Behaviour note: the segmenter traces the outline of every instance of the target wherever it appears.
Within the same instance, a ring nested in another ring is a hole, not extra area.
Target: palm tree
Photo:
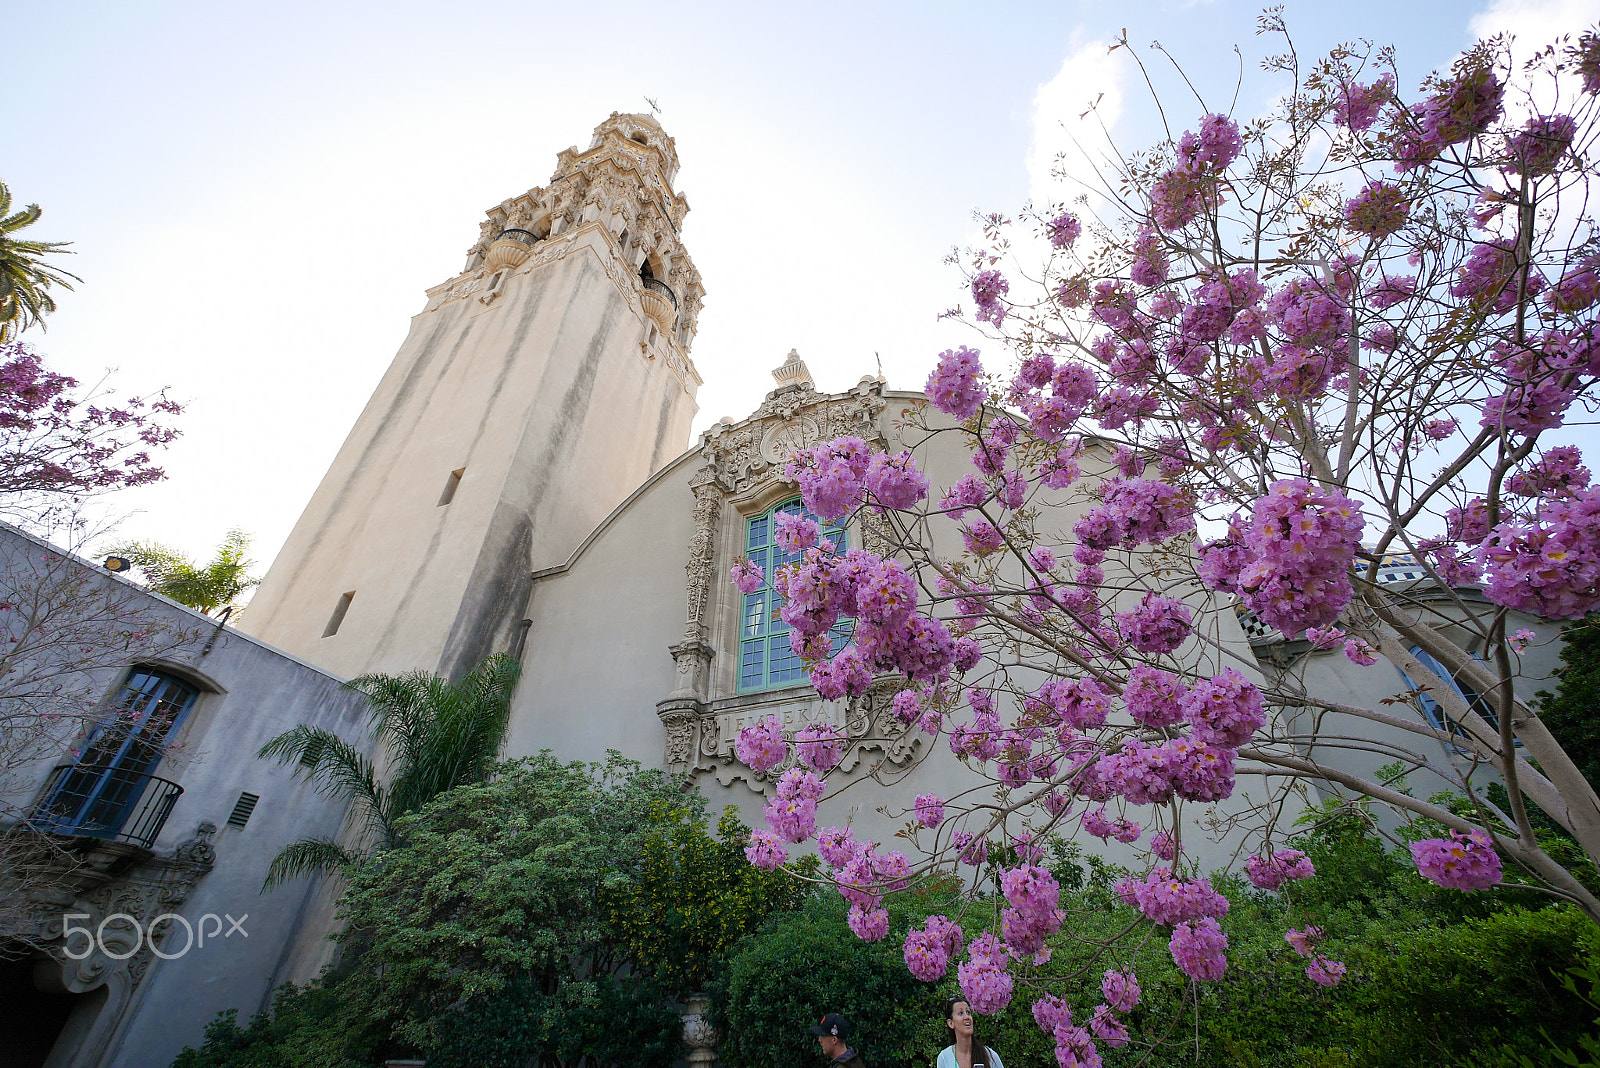
[[[325,729],[301,725],[266,742],[257,756],[293,766],[325,796],[345,799],[360,807],[362,837],[380,850],[397,844],[396,821],[456,786],[486,781],[495,765],[509,717],[511,696],[520,673],[520,663],[506,654],[491,655],[457,683],[420,670],[398,675],[373,674],[355,678],[344,685],[368,698],[371,730],[380,748],[393,756],[388,783],[380,783],[375,764],[350,742]],[[270,865],[263,889],[312,872],[344,869],[364,858],[329,838],[306,838],[283,848]]]
[[[249,536],[237,528],[228,532],[209,564],[198,565],[176,550],[154,542],[130,543],[110,548],[108,555],[125,557],[144,574],[148,588],[170,599],[197,609],[209,615],[221,608],[236,608],[235,602],[239,596],[259,584],[260,579],[248,574],[255,562],[248,557]]]
[[[43,213],[38,205],[29,205],[20,211],[12,212],[12,196],[6,184],[0,181],[0,343],[6,343],[56,309],[55,304],[47,290],[53,284],[71,291],[69,280],[82,281],[78,277],[43,263],[44,257],[65,252],[66,243],[27,240],[12,236],[36,222]]]

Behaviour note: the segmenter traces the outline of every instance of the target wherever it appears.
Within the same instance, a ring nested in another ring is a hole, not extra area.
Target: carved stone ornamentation
[[[700,450],[704,465],[691,479],[695,525],[687,567],[685,641],[670,648],[678,668],[676,687],[656,708],[667,730],[665,764],[695,774],[710,772],[726,785],[740,778],[760,792],[787,767],[760,775],[739,764],[732,754],[738,731],[769,715],[778,715],[790,733],[811,723],[830,722],[846,730],[849,741],[842,771],[854,771],[869,752],[882,754],[877,760],[899,768],[913,759],[921,737],[895,720],[889,710],[892,694],[904,683],[891,679],[879,680],[865,696],[846,702],[826,702],[807,687],[773,693],[717,697],[710,692],[712,654],[708,641],[720,590],[732,588],[718,571],[730,554],[718,551],[720,518],[730,498],[770,500],[769,488],[783,481],[785,465],[797,450],[837,437],[856,436],[881,447],[886,444],[877,422],[887,406],[881,380],[866,377],[846,394],[828,395],[817,392],[797,352],[773,373],[780,383],[751,417],[739,423],[719,422],[702,435]],[[866,545],[880,550],[888,545],[887,530],[871,527],[860,532]]]
[[[687,199],[670,188],[679,167],[674,143],[652,116],[615,113],[597,127],[587,150],[567,149],[558,155],[556,171],[547,186],[533,188],[490,209],[471,250],[468,269],[460,276],[429,290],[430,309],[480,290],[487,273],[504,270],[519,274],[534,271],[600,239],[602,266],[632,311],[659,326],[666,366],[691,396],[702,382],[686,352],[696,332],[704,294],[703,283],[679,237],[678,229],[689,209]],[[677,298],[677,305],[642,286],[637,268],[643,255],[660,268],[654,277],[667,279]],[[498,237],[504,229],[528,229],[542,237],[531,248],[514,239]],[[484,306],[493,305],[501,294],[498,287],[479,297]]]
[[[769,716],[778,717],[788,738],[808,725],[825,722],[843,729],[847,739],[839,770],[846,774],[903,768],[913,760],[926,739],[919,731],[900,722],[893,714],[893,695],[908,684],[896,675],[876,679],[864,696],[837,701],[825,701],[814,692],[775,696],[766,694],[715,700],[700,714],[697,726],[699,745],[692,772],[713,774],[724,787],[742,779],[754,792],[766,793],[794,762],[793,751],[783,764],[765,773],[756,772],[736,760],[734,749],[739,731]]]
[[[157,957],[174,957],[190,951],[194,935],[175,918],[196,884],[213,868],[217,854],[211,840],[218,828],[209,821],[201,821],[194,835],[165,855],[115,841],[54,837],[41,841],[36,860],[51,872],[37,871],[32,881],[49,889],[35,894],[27,910],[33,925],[18,940],[47,954],[35,965],[34,982],[47,991],[78,994],[106,986],[107,1001],[77,1045],[81,1061],[94,1064],[130,1006],[134,994]]]
[[[685,997],[685,1013],[683,1017],[683,1040],[690,1050],[687,1060],[691,1068],[707,1068],[716,1062],[716,1046],[720,1038],[720,1032],[711,1025],[707,1016],[708,1000],[704,995],[691,994]]]
[[[687,565],[687,606],[685,636],[687,641],[701,641],[707,632],[705,613],[714,576],[718,527],[723,502],[714,485],[702,484],[694,488],[694,515],[695,531],[691,538],[689,558]]]

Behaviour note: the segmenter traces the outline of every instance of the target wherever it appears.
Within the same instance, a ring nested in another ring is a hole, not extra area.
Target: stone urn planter
[[[715,1064],[717,1057],[715,1049],[720,1035],[707,1019],[708,999],[705,994],[691,994],[684,997],[683,1034],[684,1041],[690,1050],[687,1060],[691,1068],[708,1068]]]

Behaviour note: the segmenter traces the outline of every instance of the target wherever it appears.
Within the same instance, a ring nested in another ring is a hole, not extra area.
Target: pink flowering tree
[[[1600,900],[1539,844],[1533,818],[1541,811],[1600,862],[1600,798],[1524,700],[1525,616],[1560,622],[1600,606],[1600,488],[1561,429],[1593,410],[1600,373],[1600,239],[1586,213],[1600,101],[1600,38],[1590,32],[1515,66],[1504,41],[1481,44],[1407,94],[1386,51],[1344,48],[1306,69],[1291,50],[1267,64],[1282,77],[1281,106],[1249,122],[1199,109],[1181,134],[1125,160],[1073,207],[989,219],[969,277],[981,342],[941,354],[927,382],[928,407],[908,414],[910,452],[876,455],[858,438],[823,443],[796,455],[788,470],[810,510],[829,523],[868,522],[887,533],[895,552],[839,551],[807,531],[802,561],[770,576],[743,564],[732,577],[747,592],[769,582],[823,697],[855,697],[884,674],[902,679],[895,712],[972,768],[975,788],[958,798],[918,797],[906,830],[915,858],[815,823],[841,741],[822,732],[802,740],[747,854],[771,868],[814,841],[863,938],[885,937],[883,897],[931,874],[997,861],[1001,922],[966,929],[939,916],[904,937],[906,965],[922,980],[956,975],[975,1012],[1003,1009],[1063,935],[1056,883],[1039,863],[1047,835],[1088,835],[1139,847],[1145,867],[1116,888],[1196,983],[1225,972],[1227,902],[1197,870],[1181,836],[1210,816],[1258,888],[1315,875],[1281,824],[1309,788],[1433,831],[1407,835],[1419,874],[1441,885],[1477,891],[1513,876],[1600,919]],[[1095,1044],[1128,1040],[1118,1016],[1138,1000],[1137,977],[1112,968],[1092,1017],[1047,995],[1032,1007],[1064,1065],[1099,1063]],[[1330,655],[1349,659],[1346,674],[1388,661],[1390,700],[1363,702],[1307,673]],[[956,435],[973,467],[947,485],[929,485],[917,452]],[[738,757],[762,771],[782,763],[789,747],[773,720],[740,738]],[[1345,973],[1308,928],[1285,936],[1308,961],[1308,981],[1334,986]],[[1240,617],[1282,635],[1287,663],[1259,665],[1238,623]],[[1457,803],[1419,799],[1379,765],[1444,781]],[[1379,583],[1379,562],[1408,553],[1424,581]],[[856,619],[852,643],[832,656],[827,635],[841,616]],[[1267,787],[1245,798],[1236,783],[1244,772]]]
[[[92,495],[152,483],[166,477],[152,455],[178,435],[170,420],[181,412],[181,406],[164,396],[115,398],[104,385],[84,390],[74,378],[48,370],[39,356],[21,342],[0,344],[0,514],[38,526],[43,517]]]

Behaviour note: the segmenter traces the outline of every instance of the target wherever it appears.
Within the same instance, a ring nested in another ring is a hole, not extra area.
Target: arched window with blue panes
[[[775,518],[779,513],[804,514],[820,525],[823,537],[832,541],[840,553],[848,549],[846,530],[826,524],[805,509],[799,499],[791,499],[746,520],[745,554],[767,576],[767,585],[742,599],[738,692],[749,692],[797,684],[806,680],[805,663],[792,652],[790,637],[791,628],[778,617],[783,598],[770,586],[778,570],[799,560],[799,554],[787,553],[774,544]],[[832,630],[832,650],[835,654],[847,643],[853,630],[853,620],[841,619]]]
[[[1400,674],[1430,724],[1436,729],[1459,735],[1465,734],[1464,728],[1446,715],[1442,706],[1423,686],[1435,687],[1441,682],[1447,685],[1466,705],[1483,718],[1491,730],[1498,730],[1498,718],[1488,702],[1468,685],[1459,680],[1438,660],[1419,646],[1410,647],[1411,654],[1437,678],[1420,684],[1401,669]],[[1484,659],[1476,652],[1471,652],[1471,657],[1481,663]]]
[[[188,682],[154,669],[141,666],[132,669],[102,719],[90,735],[73,765],[60,767],[29,820],[35,828],[58,833],[116,838],[150,790],[154,771],[198,697],[198,690]],[[162,802],[168,805],[177,798],[175,793]]]

